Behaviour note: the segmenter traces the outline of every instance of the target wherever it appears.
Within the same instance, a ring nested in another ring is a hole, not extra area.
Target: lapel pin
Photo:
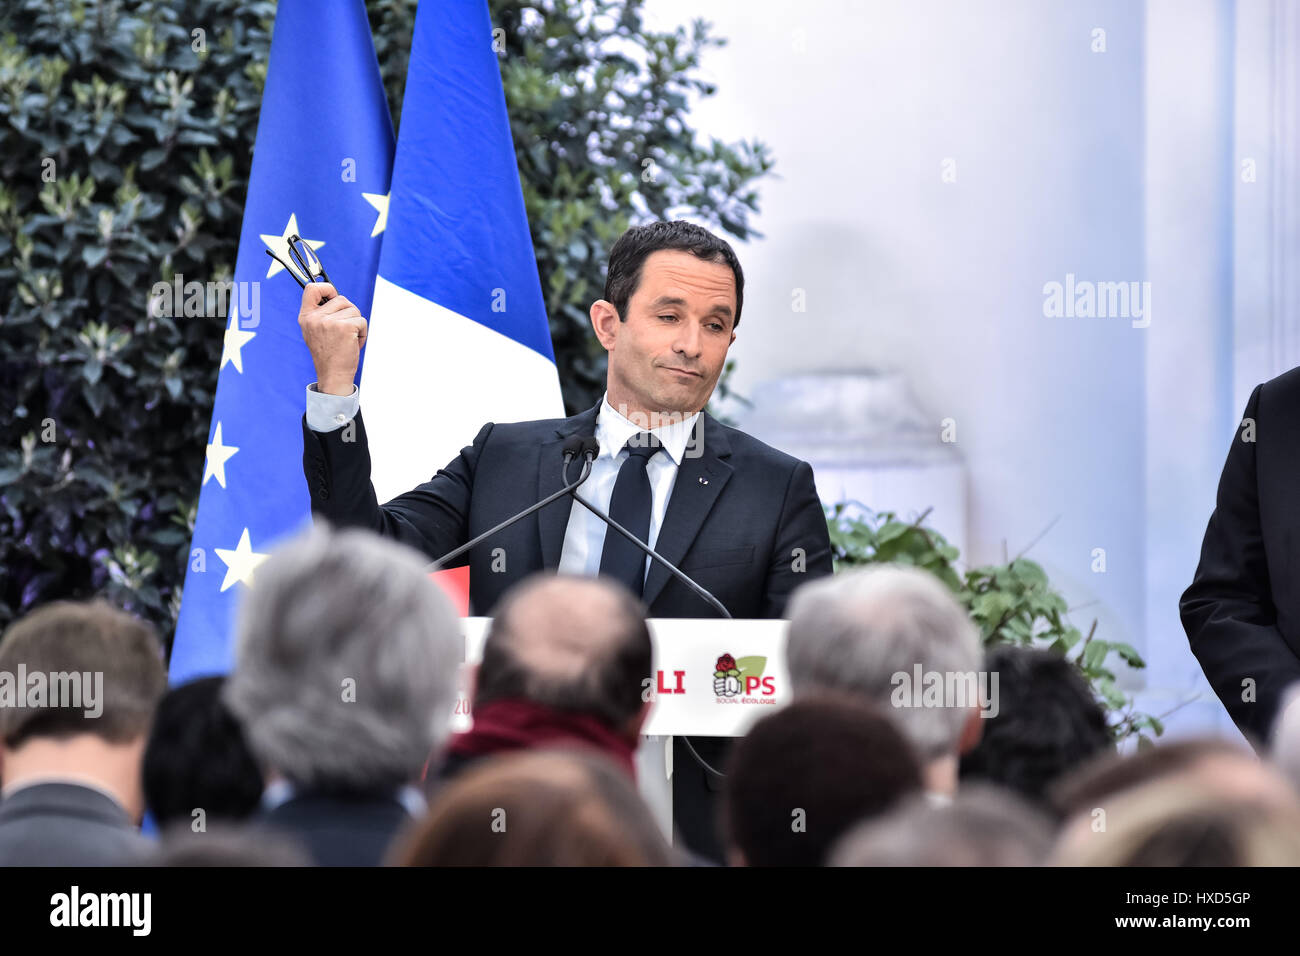
[[[709,483],[707,479],[701,476],[698,480],[701,485],[706,485]]]

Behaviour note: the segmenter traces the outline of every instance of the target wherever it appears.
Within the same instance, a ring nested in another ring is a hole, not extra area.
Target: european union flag
[[[301,530],[310,520],[310,501],[302,470],[301,420],[306,386],[315,380],[313,364],[296,321],[302,291],[292,275],[265,253],[268,248],[289,263],[285,240],[296,232],[318,253],[336,287],[368,316],[387,211],[395,139],[363,0],[279,0],[245,210],[195,528],[170,670],[173,683],[230,669],[235,607],[275,543]]]

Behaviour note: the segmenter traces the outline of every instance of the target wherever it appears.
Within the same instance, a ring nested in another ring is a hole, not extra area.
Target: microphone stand
[[[449,561],[461,555],[491,536],[564,496],[571,493],[588,478],[594,461],[589,457],[585,457],[581,473],[577,481],[570,483],[523,511],[503,521],[426,566],[425,570],[430,573],[439,570]],[[575,453],[567,450],[564,459],[565,477],[567,480],[567,468]]]
[[[732,620],[732,616],[723,604],[713,595],[670,562],[605,513],[579,495],[576,490],[570,493],[573,498],[664,567],[698,596],[721,613],[724,618]],[[715,768],[702,758],[686,735],[681,738],[690,755],[703,770],[717,778],[724,779],[726,775]],[[583,465],[589,470],[592,463],[589,453]],[[564,463],[564,477],[567,481],[568,457]]]

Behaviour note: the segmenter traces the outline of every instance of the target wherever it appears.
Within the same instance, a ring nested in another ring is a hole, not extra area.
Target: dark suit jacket
[[[792,590],[806,580],[831,573],[832,561],[826,521],[815,489],[811,467],[705,415],[699,457],[682,459],[655,549],[718,597],[735,618],[780,618]],[[594,435],[598,405],[574,417],[512,424],[486,424],[460,455],[428,481],[380,506],[370,482],[370,460],[362,416],[358,413],[352,442],[345,441],[346,429],[316,434],[303,419],[305,472],[314,513],[339,526],[361,526],[409,544],[435,559],[562,487],[562,448],[569,437]],[[487,540],[469,553],[472,612],[489,615],[505,589],[530,573],[558,566],[572,502],[567,496]],[[653,617],[715,617],[718,613],[657,564],[650,564],[643,598]],[[506,571],[492,571],[493,550],[504,549]]]
[[[335,795],[307,792],[295,796],[256,817],[253,825],[265,827],[286,835],[304,849],[316,866],[355,866],[370,867],[382,865],[395,840],[412,820],[400,801],[386,794]]]
[[[153,846],[136,828],[120,805],[100,791],[70,783],[50,782],[21,787],[0,803],[0,866],[125,866],[140,863]]]
[[[1181,598],[1180,612],[1192,648],[1211,684],[1239,728],[1260,743],[1266,741],[1286,687],[1300,678],[1300,515],[1300,368],[1256,387],[1247,404],[1243,421],[1233,438],[1219,484],[1216,506],[1209,521],[1195,578]],[[1248,679],[1253,682],[1253,695],[1242,684]]]

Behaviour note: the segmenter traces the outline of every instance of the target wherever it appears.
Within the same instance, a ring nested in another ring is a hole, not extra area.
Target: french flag
[[[486,0],[425,0],[418,7],[359,393],[365,414],[376,497],[382,502],[425,481],[456,456],[486,422],[510,422],[563,416],[563,406],[542,292],[524,206]]]

